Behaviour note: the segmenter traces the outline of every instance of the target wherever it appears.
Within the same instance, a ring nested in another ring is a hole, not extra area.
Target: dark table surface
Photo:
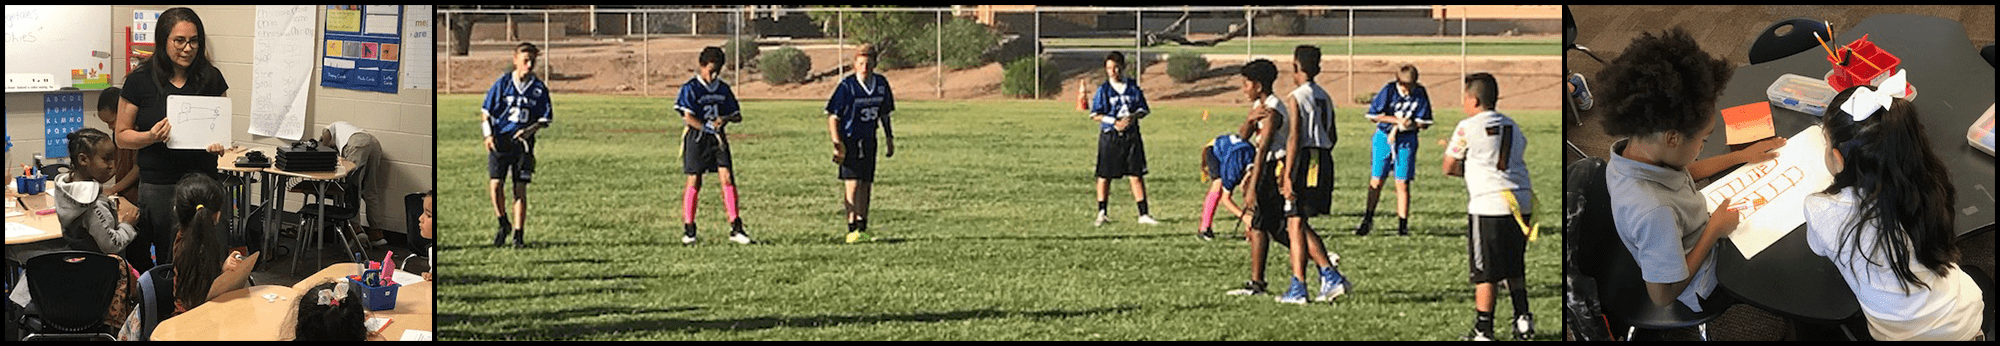
[[[1868,34],[1869,40],[1901,59],[1909,82],[1919,90],[1914,102],[1934,150],[1944,162],[1959,193],[1955,207],[1957,214],[1954,230],[1959,236],[1992,226],[1995,220],[1993,195],[1995,158],[1966,144],[1966,128],[1994,103],[1994,69],[1977,54],[1959,23],[1935,17],[1899,14],[1873,15],[1827,43],[1842,46]],[[1736,246],[1726,239],[1717,245],[1717,273],[1720,283],[1742,301],[1791,317],[1825,321],[1847,318],[1859,311],[1858,303],[1831,262],[1811,252],[1806,243],[1803,224],[1754,258],[1745,261]],[[1715,105],[1720,109],[1765,100],[1766,87],[1786,73],[1821,79],[1831,68],[1822,49],[1813,49],[1781,59],[1738,68]],[[1788,137],[1818,123],[1817,116],[1772,106],[1775,133]],[[1707,140],[1700,157],[1718,156],[1732,149],[1726,145],[1725,131],[1715,131]]]

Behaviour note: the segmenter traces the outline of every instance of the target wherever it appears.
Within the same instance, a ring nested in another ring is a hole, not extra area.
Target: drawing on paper
[[[1740,210],[1740,217],[1747,218],[1761,208],[1779,197],[1784,193],[1797,186],[1805,180],[1805,172],[1799,167],[1795,165],[1786,166],[1782,172],[1770,179],[1763,179],[1777,169],[1774,161],[1748,168],[1748,173],[1725,182],[1716,182],[1706,196],[1710,205],[1718,205],[1733,196],[1737,202],[1748,203],[1748,208]]]

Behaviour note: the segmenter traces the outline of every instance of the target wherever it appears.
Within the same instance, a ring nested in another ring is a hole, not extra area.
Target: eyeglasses
[[[190,37],[175,37],[170,40],[174,45],[187,47],[200,46],[202,43],[202,39],[198,37],[188,38]]]

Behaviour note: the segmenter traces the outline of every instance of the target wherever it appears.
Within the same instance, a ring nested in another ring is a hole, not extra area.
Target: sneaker
[[[1321,285],[1318,296],[1314,300],[1330,302],[1349,291],[1351,284],[1336,268],[1332,267],[1320,268]]]
[[[1594,102],[1586,82],[1583,75],[1579,73],[1573,73],[1567,81],[1576,87],[1569,95],[1579,110],[1590,110]]]
[[[1137,219],[1137,223],[1148,225],[1156,225],[1160,223],[1153,218],[1148,215],[1140,215]]]
[[[860,242],[872,242],[875,238],[865,232],[854,231],[846,234],[845,242],[850,244]]]
[[[697,232],[693,229],[686,229],[681,240],[684,245],[694,245],[697,241]]]
[[[1533,319],[1532,314],[1522,314],[1515,317],[1513,323],[1515,336],[1516,340],[1525,340],[1532,339],[1535,335],[1533,324]]]
[[[1215,239],[1215,235],[1212,229],[1201,229],[1197,234],[1199,238],[1205,241],[1211,241]]]
[[[1491,331],[1484,331],[1474,328],[1469,334],[1461,337],[1461,340],[1472,341],[1494,341]]]
[[[1099,211],[1096,216],[1093,226],[1100,226],[1105,223],[1109,221],[1108,214],[1104,211]]]
[[[508,226],[509,225],[503,223],[498,226],[498,231],[495,235],[493,242],[493,245],[497,247],[506,245],[505,241],[506,237],[511,231]]]
[[[740,244],[750,244],[754,241],[747,235],[747,232],[741,230],[737,230],[730,233],[729,239]]]
[[[1247,281],[1243,287],[1225,292],[1226,295],[1260,295],[1268,293],[1267,288],[1267,283],[1259,281]]]
[[[513,244],[515,248],[527,248],[527,245],[524,240],[524,229],[517,229],[519,228],[513,230]]]
[[[1402,221],[1404,222],[1399,222],[1398,231],[1398,236],[1406,237],[1410,236],[1409,230],[1407,226],[1407,221]]]
[[[1354,234],[1358,236],[1365,236],[1369,234],[1371,230],[1372,226],[1372,219],[1365,219],[1355,228]]]
[[[1308,303],[1306,290],[1306,286],[1303,281],[1295,278],[1286,292],[1274,300],[1280,303],[1298,304],[1303,305]]]

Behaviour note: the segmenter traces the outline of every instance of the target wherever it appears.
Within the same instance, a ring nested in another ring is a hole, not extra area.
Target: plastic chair
[[[1584,202],[1577,212],[1574,229],[1570,230],[1566,240],[1575,244],[1569,260],[1580,273],[1595,278],[1602,311],[1612,324],[1614,332],[1623,326],[1645,329],[1673,329],[1699,325],[1720,316],[1723,309],[1709,309],[1698,314],[1679,302],[1663,307],[1653,305],[1648,293],[1638,264],[1617,233],[1610,209],[1610,195],[1605,180],[1606,158],[1587,158],[1573,163],[1566,178],[1567,189],[1580,189]]]
[[[87,251],[59,251],[30,258],[25,264],[29,292],[32,300],[22,323],[28,335],[23,341],[83,340],[104,341],[114,340],[107,325],[103,323],[117,287],[121,269],[119,260],[104,254]]]
[[[1995,44],[1988,44],[1980,49],[1980,54],[1989,64],[1989,66],[1993,66],[1995,63]]]
[[[356,246],[349,240],[353,233],[351,221],[358,216],[358,189],[352,184],[333,181],[303,181],[293,185],[290,191],[308,194],[316,198],[315,202],[301,206],[297,213],[300,217],[298,247],[299,251],[305,251],[323,246],[325,231],[329,227],[337,231],[346,253],[356,253]],[[323,262],[323,251],[315,251],[315,267]],[[295,256],[293,263],[293,272],[297,269],[298,259],[304,256]],[[323,218],[327,224],[321,224]]]
[[[1822,39],[1831,44],[1834,40],[1825,22],[1808,18],[1791,18],[1772,23],[1763,30],[1752,43],[1748,53],[1750,64],[1756,64],[1775,60],[1818,47]],[[1779,28],[1791,28],[1784,36],[1776,34]],[[1819,38],[1814,37],[1814,33],[1818,34]]]
[[[151,334],[159,323],[173,315],[174,308],[173,276],[173,265],[169,263],[156,266],[142,274],[139,280],[141,293],[139,310],[140,316],[140,331],[139,335],[141,340],[151,340]]]

